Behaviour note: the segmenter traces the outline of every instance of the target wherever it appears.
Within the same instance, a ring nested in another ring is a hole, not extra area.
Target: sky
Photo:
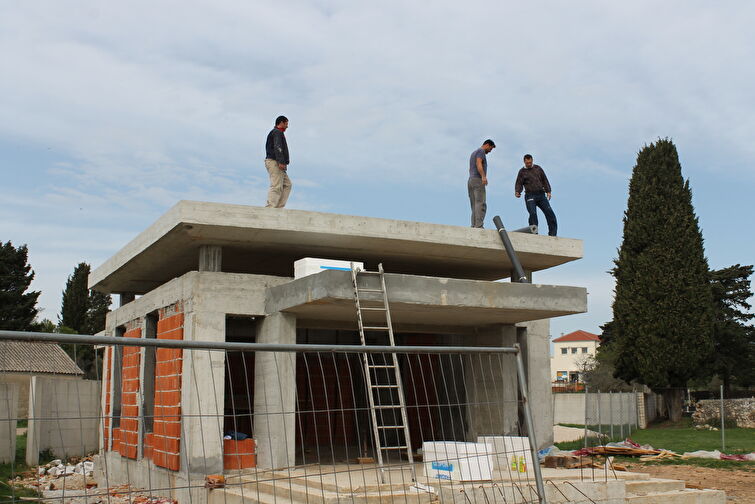
[[[290,175],[294,185],[288,208],[466,226],[471,218],[466,186],[469,154],[489,137],[499,146],[489,155],[488,228],[497,214],[510,229],[527,225],[524,202],[513,197],[513,183],[524,153],[531,153],[550,178],[560,235],[584,240],[585,259],[535,274],[537,282],[588,287],[589,313],[552,320],[552,336],[578,329],[594,332],[611,317],[613,279],[608,273],[620,244],[628,181],[639,149],[659,138],[672,138],[679,151],[684,177],[689,179],[711,269],[755,262],[755,235],[750,226],[755,179],[755,36],[751,27],[755,4],[748,1],[519,2],[319,1],[24,1],[0,0],[0,241],[28,245],[43,317],[57,320],[65,279],[82,260],[96,267],[181,199],[264,205],[268,181],[263,164],[265,137],[279,113],[289,117]]]

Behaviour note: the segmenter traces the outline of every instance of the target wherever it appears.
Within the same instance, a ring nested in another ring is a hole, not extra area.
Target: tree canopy
[[[694,211],[690,186],[683,178],[676,148],[670,140],[662,139],[640,150],[630,182],[627,209],[624,216],[623,240],[612,273],[616,280],[613,319],[610,329],[611,346],[616,350],[615,375],[627,382],[638,381],[665,395],[670,419],[678,419],[681,414],[682,390],[690,379],[697,376],[706,369],[705,362],[710,356],[713,342],[713,307],[708,265],[704,253],[703,240]]]
[[[0,242],[0,329],[26,331],[34,329],[34,322],[38,312],[36,305],[40,292],[28,290],[34,277],[34,272],[28,262],[28,250],[26,245],[16,247],[9,241],[4,244]]]

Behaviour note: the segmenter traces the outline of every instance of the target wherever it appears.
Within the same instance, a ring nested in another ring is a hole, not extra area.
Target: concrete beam
[[[89,287],[106,293],[130,291],[144,293],[174,278],[197,268],[198,247],[205,245],[223,246],[223,269],[234,272],[293,277],[293,261],[307,256],[362,261],[372,270],[382,261],[387,272],[487,280],[508,278],[511,265],[495,230],[474,229],[466,227],[290,210],[212,203],[181,201],[89,275]],[[549,268],[581,258],[583,254],[582,241],[573,239],[512,232],[510,238],[524,268],[533,271]]]
[[[473,327],[492,324],[507,324],[586,312],[586,288],[452,279],[393,274],[386,274],[386,283],[393,321],[397,324],[414,324],[430,326],[464,326]],[[349,272],[330,270],[269,288],[267,297],[266,310],[270,314],[279,311],[296,314],[297,318],[309,320],[345,321],[353,324],[356,319],[351,281]]]

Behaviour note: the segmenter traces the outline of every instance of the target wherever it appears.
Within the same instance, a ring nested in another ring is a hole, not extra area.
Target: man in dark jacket
[[[520,198],[523,187],[525,191],[525,201],[527,210],[529,214],[529,225],[538,225],[537,208],[539,207],[545,215],[549,230],[548,234],[551,236],[557,236],[557,222],[555,214],[552,209],[549,202],[551,198],[551,186],[543,170],[539,165],[533,164],[533,157],[529,154],[524,155],[524,162],[525,166],[520,169],[517,176],[515,184],[515,197]]]
[[[289,164],[289,153],[285,136],[285,132],[288,127],[289,123],[288,119],[284,116],[278,116],[275,122],[275,126],[267,136],[265,166],[268,172],[270,179],[270,186],[268,194],[266,207],[281,208],[285,206],[291,190],[292,185],[287,173],[287,168]]]

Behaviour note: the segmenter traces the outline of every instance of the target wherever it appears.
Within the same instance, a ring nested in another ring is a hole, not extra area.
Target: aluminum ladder
[[[393,451],[399,453],[405,449],[411,470],[412,481],[416,481],[416,477],[403,387],[396,353],[391,353],[389,358],[384,354],[371,354],[363,353],[362,356],[376,453],[382,481],[386,484],[386,472],[384,456]],[[368,346],[367,332],[374,334],[387,334],[389,346],[395,347],[395,343],[382,263],[378,265],[378,272],[363,271],[351,263],[351,272],[360,338],[362,346]],[[363,285],[370,277],[378,279],[378,288]],[[369,325],[365,323],[366,313],[372,314]],[[389,440],[399,440],[394,444],[390,444]],[[374,323],[377,314],[380,321]],[[360,284],[360,278],[366,281]]]

